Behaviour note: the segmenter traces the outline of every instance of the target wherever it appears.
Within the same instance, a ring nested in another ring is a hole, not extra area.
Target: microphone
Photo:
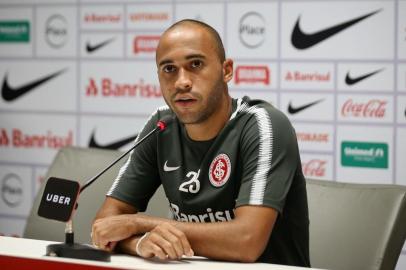
[[[81,188],[79,182],[71,180],[54,177],[50,177],[47,181],[38,210],[38,215],[45,218],[59,221],[66,222],[65,235],[65,243],[61,244],[52,244],[47,246],[46,256],[74,258],[94,260],[110,262],[110,253],[102,250],[96,249],[88,245],[75,244],[72,221],[74,211],[78,206],[77,201],[80,193],[88,187],[103,174],[129,153],[142,143],[153,134],[158,131],[163,131],[175,118],[171,116],[163,116],[157,123],[155,128],[153,129],[129,149],[96,175],[89,179]]]

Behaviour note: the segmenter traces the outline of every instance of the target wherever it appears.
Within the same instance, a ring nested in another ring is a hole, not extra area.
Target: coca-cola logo
[[[353,101],[353,99],[348,99],[343,105],[341,111],[341,115],[345,117],[371,118],[381,118],[385,117],[386,113],[386,109],[387,101],[385,100],[373,99],[366,102],[360,102],[358,103]]]
[[[325,160],[316,159],[312,159],[307,162],[302,162],[302,170],[304,175],[310,177],[324,177],[326,173],[325,164],[326,166],[327,161]]]

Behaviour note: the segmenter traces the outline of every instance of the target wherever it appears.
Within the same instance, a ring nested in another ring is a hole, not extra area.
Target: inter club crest
[[[224,185],[228,180],[230,176],[231,170],[231,163],[229,157],[225,154],[219,154],[211,163],[209,170],[209,179],[212,185],[216,187],[220,187]]]

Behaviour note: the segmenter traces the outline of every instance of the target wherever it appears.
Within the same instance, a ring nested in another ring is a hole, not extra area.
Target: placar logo
[[[45,36],[46,40],[49,45],[54,48],[60,48],[64,46],[67,42],[68,38],[68,24],[66,18],[59,14],[55,14],[57,15],[53,15],[46,20]]]
[[[341,165],[347,167],[358,167],[373,168],[388,169],[388,143],[361,142],[347,141],[343,141],[341,145]]]
[[[200,183],[199,178],[200,170],[199,168],[198,172],[191,171],[187,173],[186,177],[189,179],[187,181],[182,183],[179,187],[179,191],[185,192],[187,193],[191,193],[195,194],[199,192],[200,188]]]
[[[14,173],[9,173],[11,174],[8,174],[3,178],[1,190],[1,196],[6,205],[10,207],[16,207],[20,205],[23,199],[23,185],[22,181],[20,177]]]
[[[256,48],[260,46],[264,43],[265,39],[266,31],[265,24],[266,26],[265,20],[262,15],[256,12],[248,12],[240,19],[239,36],[241,41],[243,45],[249,48]]]

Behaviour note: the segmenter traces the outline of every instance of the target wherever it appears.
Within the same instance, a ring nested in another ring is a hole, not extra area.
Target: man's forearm
[[[98,214],[93,226],[93,242],[103,249],[112,250],[112,243],[120,242],[120,247],[126,252],[134,254],[137,237],[147,232],[152,232],[146,240],[146,254],[157,254],[147,248],[159,246],[163,251],[168,245],[168,240],[172,241],[171,245],[178,248],[182,245],[185,256],[188,252],[189,244],[196,255],[222,260],[251,262],[256,260],[262,253],[267,243],[278,213],[272,208],[256,206],[243,206],[235,209],[235,217],[232,221],[211,223],[198,223],[180,222],[168,219],[153,217],[138,213],[135,209],[114,199],[108,198],[103,208]],[[184,240],[185,244],[179,245],[179,237]],[[166,239],[170,234],[172,239]],[[177,229],[172,231],[171,226]],[[174,235],[178,240],[173,239]],[[172,252],[173,248],[168,251]]]
[[[273,223],[258,221],[254,210],[269,212],[276,215],[274,209],[262,207],[256,209],[251,207],[248,213],[242,209],[236,210],[237,214],[235,219],[227,222],[205,223],[196,223],[180,222],[172,220],[148,216],[141,214],[132,215],[137,234],[148,232],[163,223],[169,223],[184,232],[196,255],[202,256],[214,259],[236,261],[252,262],[256,260],[262,253],[268,241],[272,229]],[[238,211],[246,212],[242,216],[238,215]],[[275,220],[276,216],[273,218],[268,218],[268,220]],[[269,217],[269,214],[265,215]],[[130,244],[135,242],[129,242]]]

